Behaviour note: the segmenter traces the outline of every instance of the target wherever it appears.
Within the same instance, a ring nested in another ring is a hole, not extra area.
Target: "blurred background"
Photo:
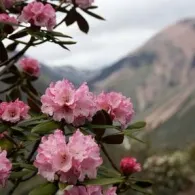
[[[135,155],[144,166],[144,173],[143,177],[154,181],[154,185],[153,189],[156,195],[195,195],[195,144],[195,110],[195,0],[135,0],[96,0],[94,3],[100,7],[95,11],[106,19],[104,22],[85,16],[90,25],[90,31],[88,35],[84,34],[78,30],[77,26],[73,25],[69,28],[64,27],[58,30],[71,35],[79,43],[70,47],[70,51],[66,51],[48,43],[44,45],[30,49],[27,54],[39,60],[42,65],[42,74],[39,80],[36,84],[43,93],[50,82],[65,78],[71,80],[74,84],[78,85],[85,81],[87,81],[92,91],[98,92],[103,91],[116,91],[121,92],[125,95],[132,98],[136,113],[134,120],[145,120],[148,126],[139,134],[140,138],[146,142],[144,144],[129,140],[125,140],[122,153],[119,149],[114,152],[114,157],[116,161],[121,157],[127,155]],[[110,152],[114,148],[110,146]],[[128,194],[136,194],[129,191]]]

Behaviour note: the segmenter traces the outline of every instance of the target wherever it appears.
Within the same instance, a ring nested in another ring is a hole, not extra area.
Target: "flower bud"
[[[137,163],[137,160],[135,158],[131,157],[125,157],[121,160],[120,164],[120,168],[123,174],[126,175],[130,175],[134,173],[139,172],[141,171],[141,167],[140,163]]]

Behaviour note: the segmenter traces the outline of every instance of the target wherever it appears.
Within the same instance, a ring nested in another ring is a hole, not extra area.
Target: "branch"
[[[120,172],[116,165],[115,165],[113,161],[109,155],[106,149],[102,143],[100,143],[101,147],[102,150],[107,158],[114,169],[118,172]]]

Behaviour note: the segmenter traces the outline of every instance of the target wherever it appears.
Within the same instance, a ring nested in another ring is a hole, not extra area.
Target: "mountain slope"
[[[103,69],[101,73],[93,79],[91,81],[91,85],[94,91],[110,91],[112,90],[121,92],[127,96],[131,97],[135,107],[136,113],[135,120],[146,120],[148,125],[144,133],[148,137],[144,137],[152,141],[152,148],[155,150],[168,147],[175,148],[180,148],[187,145],[195,140],[195,122],[194,118],[195,110],[195,18],[190,18],[178,22],[164,29],[149,40],[144,45],[117,62],[111,66]]]

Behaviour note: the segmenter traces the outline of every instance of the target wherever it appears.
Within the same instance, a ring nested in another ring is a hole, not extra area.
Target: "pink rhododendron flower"
[[[30,58],[24,58],[22,59],[18,62],[21,67],[23,71],[32,76],[37,77],[38,77],[39,73],[40,73],[40,69],[39,62],[37,60]]]
[[[65,190],[64,195],[89,195],[89,193],[87,193],[86,188],[83,186],[73,186],[73,187],[67,190]]]
[[[3,31],[8,34],[11,34],[16,28],[17,30],[17,26],[11,24],[18,24],[18,22],[16,18],[12,16],[7,15],[9,14],[1,13],[0,16],[0,22],[11,23],[9,24],[4,24]]]
[[[78,178],[79,182],[84,180],[87,175],[89,179],[90,178],[96,178],[97,174],[97,169],[102,163],[103,162],[101,157],[100,156],[100,148],[92,137],[91,135],[86,136],[82,134],[78,129],[69,140],[68,146],[71,154],[72,154],[73,158],[73,165],[71,169],[68,173],[63,175],[62,181],[63,178],[66,179],[66,181],[69,177],[72,178],[72,183],[75,183]],[[73,178],[74,179],[76,180],[74,182]]]
[[[15,123],[19,121],[24,119],[28,119],[29,117],[28,112],[30,108],[30,107],[23,102],[17,99],[13,102],[4,102],[0,103],[0,118],[1,120],[13,123]]]
[[[118,122],[122,125],[123,128],[125,128],[130,122],[134,113],[133,106],[132,102],[131,102],[130,98],[127,98],[120,93],[115,92],[112,92],[108,93],[102,93],[97,96],[97,104],[100,111],[102,109],[108,112],[113,121]]]
[[[86,8],[90,7],[92,4],[93,2],[94,4],[94,0],[75,0],[75,3],[80,7],[85,9]],[[74,1],[70,0],[67,0],[67,2],[71,3]]]
[[[0,185],[4,187],[8,178],[10,174],[10,171],[12,167],[12,165],[8,158],[5,156],[7,156],[7,152],[5,150],[1,151],[0,149]]]
[[[111,187],[107,189],[104,193],[104,195],[117,195],[116,192],[117,188],[115,187]]]
[[[77,126],[84,124],[86,120],[91,120],[96,111],[96,105],[94,97],[85,83],[82,85],[77,89],[75,89],[72,83],[71,83],[67,80],[63,80],[55,83],[51,83],[49,87],[49,88],[46,89],[46,94],[41,97],[42,107],[42,112],[51,116],[53,116],[54,120],[60,121],[64,119],[68,124],[72,123]]]
[[[101,186],[73,186],[74,187],[65,190],[64,195],[116,195],[116,189],[118,188],[114,187],[108,188],[107,190],[103,190]]]
[[[61,130],[56,130],[54,133],[43,137],[40,145],[37,151],[37,155],[34,164],[38,169],[39,174],[45,178],[50,181],[54,180],[55,176],[59,176],[60,182],[67,182],[71,184],[75,184],[78,180],[83,181],[86,176],[90,178],[95,178],[97,174],[97,168],[102,164],[102,159],[100,156],[100,150],[94,139],[90,136],[84,136],[78,129],[69,140],[69,144],[66,144],[66,139]]]
[[[30,3],[26,6],[24,7],[20,16],[19,19],[20,22],[30,23],[33,25],[41,27],[45,27],[49,30],[52,30],[56,24],[56,14],[54,8],[49,4],[44,4],[40,2],[35,2],[37,1]]]
[[[70,170],[72,166],[72,156],[66,143],[65,136],[64,136],[62,131],[57,129],[54,133],[47,136],[42,137],[41,144],[40,143],[37,153],[38,151],[34,164],[38,169],[38,173],[48,180],[49,181],[54,181],[55,174],[58,172],[66,172]]]
[[[124,175],[129,175],[133,173],[140,172],[141,170],[141,166],[139,162],[138,164],[136,158],[130,157],[125,157],[121,160],[120,164],[120,168]]]

